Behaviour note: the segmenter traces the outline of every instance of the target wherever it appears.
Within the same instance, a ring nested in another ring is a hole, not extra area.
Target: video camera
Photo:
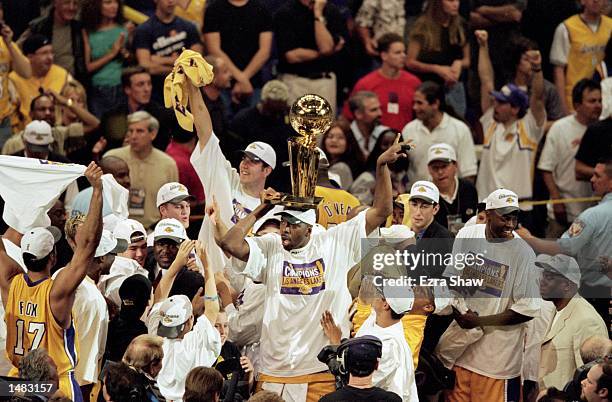
[[[336,389],[340,389],[348,384],[349,376],[349,369],[361,369],[361,367],[352,367],[351,364],[356,365],[373,366],[382,355],[382,342],[376,337],[369,335],[351,339],[345,339],[341,341],[340,345],[329,345],[323,348],[318,354],[317,359],[328,366],[329,370],[335,377],[336,381],[335,383]],[[372,361],[376,358],[376,362]]]

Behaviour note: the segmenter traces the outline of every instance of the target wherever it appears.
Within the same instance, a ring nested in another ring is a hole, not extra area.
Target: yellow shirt
[[[11,70],[11,66],[12,58],[8,48],[3,38],[0,37],[0,121],[11,114],[12,110],[9,93],[8,83],[9,73]],[[14,50],[21,53],[18,46],[14,46]]]
[[[320,186],[316,186],[315,193],[315,197],[324,197],[318,207],[318,219],[317,223],[327,228],[329,226],[334,226],[347,220],[347,216],[351,209],[360,205],[359,200],[351,194],[343,190],[324,187]]]
[[[415,369],[418,365],[418,359],[424,336],[424,332],[427,316],[407,313],[401,319],[404,330],[404,335],[412,353],[413,362]],[[370,305],[362,304],[358,301],[356,304],[356,312],[352,319],[353,327],[353,331],[357,332],[361,326],[369,316],[372,309]]]
[[[10,80],[14,83],[18,96],[21,101],[19,110],[23,118],[23,125],[22,129],[31,121],[30,116],[30,105],[32,100],[40,94],[39,87],[46,90],[51,89],[60,94],[67,82],[73,80],[72,76],[63,67],[53,64],[48,73],[43,77],[38,78],[34,77],[27,79],[22,78],[13,71],[9,75]]]
[[[564,21],[570,42],[570,47],[567,60],[566,81],[565,93],[567,104],[571,107],[573,104],[571,97],[573,87],[580,79],[592,77],[598,64],[603,60],[606,45],[612,33],[612,18],[602,15],[597,32],[593,32],[589,26],[583,21],[578,13]]]
[[[206,0],[187,0],[187,5],[185,9],[182,4],[180,4],[184,2],[179,1],[175,10],[175,14],[178,16],[196,24],[198,32],[202,32],[204,12]]]
[[[7,327],[6,352],[14,367],[8,375],[17,376],[17,368],[22,357],[30,351],[40,347],[45,348],[56,365],[60,381],[60,390],[68,397],[74,400],[75,391],[78,386],[74,376],[74,369],[77,363],[78,349],[74,323],[67,329],[63,329],[57,322],[51,311],[50,299],[50,293],[53,283],[52,278],[46,278],[32,283],[26,274],[20,274],[13,278],[10,285],[8,298],[6,305],[5,320]]]

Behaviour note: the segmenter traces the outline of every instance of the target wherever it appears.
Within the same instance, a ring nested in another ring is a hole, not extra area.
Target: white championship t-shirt
[[[453,255],[470,253],[481,257],[482,264],[467,265],[461,271],[449,265],[443,276],[479,279],[483,279],[483,283],[472,296],[466,296],[465,301],[468,308],[482,316],[494,315],[510,309],[522,315],[533,317],[537,316],[541,301],[538,285],[538,270],[534,269],[535,253],[518,235],[514,234],[515,239],[499,243],[491,243],[485,239],[485,224],[463,227],[458,233],[453,246]],[[456,365],[491,378],[508,379],[520,376],[526,327],[526,323],[506,326],[485,326],[483,336],[476,342],[468,346],[465,352],[456,360]]]
[[[419,402],[415,379],[415,370],[413,364],[412,353],[404,334],[404,328],[402,322],[400,321],[386,328],[381,327],[376,324],[376,314],[373,309],[369,316],[357,332],[356,337],[371,335],[376,337],[381,340],[383,347],[378,369],[374,373],[372,378],[373,386],[379,387],[387,391],[395,393],[401,397],[403,401]]]
[[[262,269],[262,264],[248,264],[244,272],[254,280],[263,282],[266,287],[265,304],[261,340],[261,372],[268,375],[283,377],[290,377],[316,373],[327,370],[326,364],[319,362],[316,356],[329,341],[318,322],[323,314],[328,309],[346,337],[348,333],[348,310],[351,300],[346,281],[347,271],[361,259],[360,240],[366,237],[365,222],[366,210],[352,219],[322,232],[312,233],[308,244],[302,248],[288,251],[283,248],[280,236],[275,234],[246,238],[251,250],[249,258],[258,255],[252,251],[259,249],[267,262]]]
[[[543,135],[543,127],[538,127],[537,122],[529,109],[523,118],[515,122],[507,128],[502,124],[495,121],[493,117],[494,107],[490,107],[480,119],[483,128],[484,136],[483,147],[476,184],[479,199],[482,199],[497,189],[504,188],[511,190],[517,194],[520,200],[532,198],[533,171],[538,144]]]
[[[571,198],[588,197],[592,195],[591,182],[577,181],[575,177],[575,156],[587,127],[579,122],[574,115],[570,115],[554,122],[547,134],[545,142],[537,168],[551,173],[562,198]],[[568,222],[573,222],[582,211],[589,207],[590,203],[565,203]],[[554,220],[552,205],[548,204],[548,216]]]

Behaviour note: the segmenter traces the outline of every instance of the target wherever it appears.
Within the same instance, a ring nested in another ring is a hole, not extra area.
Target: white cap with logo
[[[167,218],[159,221],[155,228],[153,237],[155,242],[162,239],[169,239],[173,240],[178,243],[180,243],[188,238],[184,226],[177,219],[171,218]]]
[[[145,229],[143,225],[139,222],[135,220],[131,219],[126,219],[117,223],[114,229],[113,234],[116,238],[126,240],[128,244],[132,243],[131,237],[135,234],[143,236],[146,241],[147,234]]]
[[[163,337],[173,339],[179,337],[184,328],[183,326],[190,318],[193,314],[193,310],[191,302],[186,295],[175,295],[163,301],[160,307],[160,312],[161,318],[157,332],[157,335]]]
[[[535,265],[545,270],[543,271],[552,271],[564,277],[571,282],[580,287],[581,272],[578,263],[573,257],[561,254],[558,254],[553,256],[545,254],[539,254],[535,261]]]
[[[48,150],[48,146],[55,141],[52,134],[52,129],[50,125],[46,121],[40,120],[34,120],[27,125],[23,133],[23,141],[26,143],[38,148],[42,151],[44,150]]]
[[[439,203],[439,191],[437,187],[434,183],[427,181],[417,181],[412,185],[410,193],[410,199],[422,199],[431,203]]]
[[[26,253],[34,255],[37,261],[47,256],[52,252],[55,245],[61,238],[61,232],[56,228],[52,226],[48,228],[39,227],[31,229],[24,234],[21,240],[21,248],[22,254]]]
[[[242,152],[246,154],[250,158],[256,161],[262,161],[268,165],[273,169],[276,167],[276,154],[273,148],[269,144],[260,141],[256,141],[249,144]]]
[[[428,164],[434,161],[455,162],[457,161],[456,153],[454,149],[451,145],[444,143],[438,143],[430,146],[428,153],[428,157],[427,162]]]
[[[494,191],[486,197],[486,210],[496,210],[497,213],[502,216],[519,210],[518,198],[517,194],[509,190],[505,189],[499,189]]]
[[[189,199],[193,199],[195,196],[190,195],[186,187],[180,183],[176,182],[169,182],[160,187],[157,194],[157,200],[156,204],[158,208],[162,205],[169,202],[173,202],[177,203],[184,200]]]
[[[94,257],[100,257],[104,256],[108,254],[118,254],[123,252],[127,250],[127,241],[124,239],[119,239],[114,236],[109,230],[104,229],[101,235],[100,242],[95,252]]]
[[[286,209],[275,214],[276,216],[280,216],[285,218],[290,224],[296,224],[301,222],[312,226],[316,224],[316,213],[314,209],[310,209],[303,211]]]

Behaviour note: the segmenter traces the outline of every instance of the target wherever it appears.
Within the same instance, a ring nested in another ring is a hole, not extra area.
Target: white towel
[[[84,174],[86,167],[81,165],[60,163],[30,158],[10,156],[0,156],[0,195],[5,202],[3,217],[5,223],[22,234],[34,227],[47,227],[51,223],[47,213],[59,197],[72,182]]]

